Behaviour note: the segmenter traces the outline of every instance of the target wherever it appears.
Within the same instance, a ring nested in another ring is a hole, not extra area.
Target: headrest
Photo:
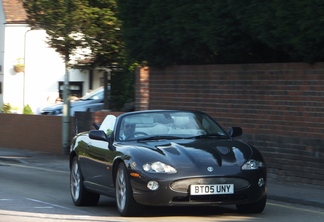
[[[187,116],[176,116],[178,117],[174,117],[174,127],[184,128],[185,127],[189,124],[189,117]]]

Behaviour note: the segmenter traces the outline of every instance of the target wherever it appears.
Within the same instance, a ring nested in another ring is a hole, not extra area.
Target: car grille
[[[180,180],[173,182],[170,187],[173,191],[184,193],[188,195],[184,196],[179,196],[173,197],[172,202],[175,203],[185,203],[183,202],[192,203],[224,203],[243,202],[248,198],[244,195],[239,194],[225,195],[196,195],[190,196],[189,194],[190,184],[205,184],[203,185],[211,184],[234,184],[235,191],[241,190],[248,187],[250,185],[248,181],[244,179],[238,178],[230,178],[222,177],[220,178],[195,178]]]
[[[194,196],[178,197],[174,197],[172,200],[173,203],[189,202],[193,203],[197,202],[202,203],[225,203],[238,202],[242,201],[242,202],[247,199],[247,197],[243,195],[199,195],[198,196]]]
[[[212,184],[234,184],[234,187],[235,191],[243,189],[248,187],[249,186],[249,182],[247,180],[239,178],[238,178],[216,177],[218,178],[193,178],[174,181],[170,186],[171,189],[177,192],[185,193],[189,193],[189,188],[191,184],[205,184],[203,185]]]

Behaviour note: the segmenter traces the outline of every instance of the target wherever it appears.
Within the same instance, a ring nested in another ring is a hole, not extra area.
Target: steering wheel
[[[136,135],[143,135],[144,136],[149,135],[147,133],[138,131],[136,132],[135,132],[128,136],[126,139],[135,138]]]

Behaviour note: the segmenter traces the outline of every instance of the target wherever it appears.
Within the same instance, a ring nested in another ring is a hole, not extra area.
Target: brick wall
[[[0,147],[9,148],[24,149],[47,152],[58,154],[62,154],[62,117],[54,116],[29,115],[13,114],[8,114],[0,113]]]
[[[0,147],[7,148],[23,149],[60,154],[64,153],[62,145],[62,117],[60,116],[31,115],[9,114],[0,113]],[[85,131],[93,128],[91,123],[96,123],[101,124],[106,115],[111,114],[118,116],[121,112],[109,112],[99,111],[101,112],[90,113],[90,119],[80,118],[76,122],[74,117],[71,117],[70,123],[71,139],[75,134],[76,131],[79,127],[79,131]],[[83,115],[88,113],[79,113]],[[76,128],[76,124],[80,126]]]
[[[207,112],[226,128],[230,126],[242,126],[244,135],[240,138],[258,147],[266,158],[269,169],[269,176],[275,179],[291,182],[299,182],[320,185],[324,185],[324,128],[324,62],[312,65],[295,63],[287,64],[256,64],[234,65],[186,66],[176,66],[163,69],[137,70],[137,82],[147,82],[146,87],[149,92],[147,107],[151,109],[195,109]],[[143,101],[139,92],[135,100]],[[140,107],[136,107],[137,111],[144,107],[143,102]]]
[[[92,122],[94,123],[101,124],[106,116],[109,114],[111,115],[115,115],[116,117],[123,113],[124,112],[119,112],[103,111],[96,111],[98,112],[94,112],[92,116]]]
[[[269,169],[269,176],[282,181],[320,185],[324,185],[324,135],[324,63],[312,65],[292,64],[223,65],[170,67],[163,70],[145,68],[136,72],[136,110],[151,109],[195,109],[205,111],[215,118],[226,128],[230,126],[242,126],[244,135],[240,139],[249,142],[259,148],[266,158]],[[62,154],[62,117],[33,115],[6,114],[0,113],[0,147],[36,150]],[[92,122],[100,123],[107,114],[119,115],[121,113],[101,112],[92,113]],[[74,132],[74,119],[71,118],[71,136]]]
[[[138,70],[137,78],[135,78],[135,98],[136,98],[135,102],[135,106],[137,109],[138,110],[143,110],[148,109],[149,105],[149,99],[150,95],[149,86],[149,68],[147,67],[143,68]]]

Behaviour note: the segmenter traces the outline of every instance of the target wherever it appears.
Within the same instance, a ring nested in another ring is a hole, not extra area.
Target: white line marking
[[[59,208],[68,210],[72,210],[73,209],[62,206],[54,204],[49,203],[42,201],[29,198],[26,198],[26,199],[34,202],[43,204],[48,205],[50,206]]]
[[[33,208],[40,209],[53,209],[54,207],[49,206],[47,207],[35,207]]]
[[[38,167],[28,166],[17,164],[7,163],[7,166],[14,166],[23,168],[34,169],[40,170],[53,172],[60,173],[64,173],[69,174],[69,170],[67,167],[67,171],[57,170],[56,170],[45,168]],[[1,160],[0,163],[2,163]]]

